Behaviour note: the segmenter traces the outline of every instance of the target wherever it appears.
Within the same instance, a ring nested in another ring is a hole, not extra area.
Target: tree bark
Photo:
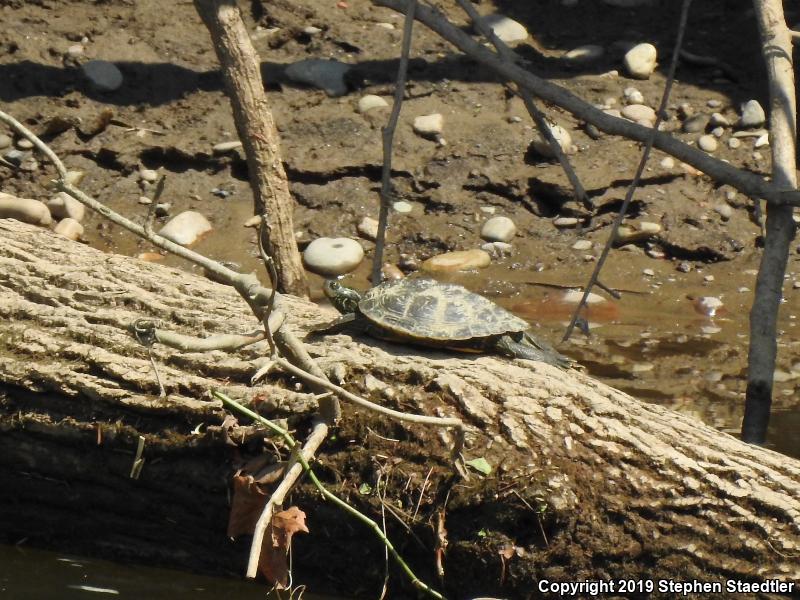
[[[279,136],[267,100],[261,76],[258,56],[251,42],[237,6],[232,0],[195,0],[195,7],[211,35],[232,107],[235,124],[246,155],[250,182],[254,196],[255,214],[266,217],[266,251],[274,259],[278,275],[277,288],[281,291],[308,298],[309,290],[295,238],[293,222],[293,201],[289,191],[287,177],[280,157]]]
[[[378,496],[357,491],[364,482],[385,494],[390,537],[422,577],[435,585],[432,524],[443,509],[448,538],[443,589],[453,597],[537,597],[539,581],[634,579],[721,582],[723,592],[703,596],[726,598],[725,582],[800,579],[800,462],[720,433],[687,416],[641,402],[578,373],[567,373],[545,364],[483,356],[466,358],[341,335],[309,340],[309,349],[324,371],[351,390],[408,412],[461,417],[468,425],[466,459],[486,458],[493,472],[454,482],[448,458],[450,438],[440,430],[397,423],[348,406],[335,437],[325,444],[314,468],[333,492],[373,515],[381,515]],[[182,353],[156,344],[152,350],[168,395],[161,399],[147,352],[129,333],[128,325],[139,317],[160,320],[162,328],[194,336],[247,332],[258,325],[243,301],[229,288],[174,269],[102,253],[16,221],[0,220],[0,535],[2,539],[217,572],[244,572],[247,543],[231,544],[225,537],[228,483],[237,455],[275,453],[244,428],[222,435],[223,410],[207,391],[216,388],[272,418],[285,418],[301,440],[316,407],[314,397],[284,373],[270,373],[265,384],[249,388],[248,379],[264,359],[265,342],[233,353]],[[294,581],[316,583],[318,589],[372,597],[383,583],[382,549],[364,528],[318,498],[310,486],[302,485],[291,500],[308,514],[309,536],[295,536]],[[288,316],[286,325],[299,336],[330,317],[308,301],[287,296],[282,305]],[[139,435],[145,437],[144,467],[138,481],[129,477]],[[392,578],[392,590],[402,585],[400,576]]]
[[[767,205],[765,246],[756,282],[754,302],[750,314],[750,345],[748,357],[748,378],[744,419],[742,425],[742,439],[752,443],[765,443],[771,408],[772,386],[777,350],[777,316],[783,294],[784,278],[791,243],[795,236],[796,227],[791,206]],[[786,24],[781,0],[755,0],[754,4],[762,40],[762,49],[767,68],[770,92],[770,131],[774,184],[791,191],[797,189],[796,116],[795,85],[792,58],[792,39]]]

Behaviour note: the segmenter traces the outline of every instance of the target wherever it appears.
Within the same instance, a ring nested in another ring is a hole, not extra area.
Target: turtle
[[[454,350],[462,352],[494,353],[512,357],[544,362],[563,368],[574,365],[572,360],[560,354],[547,343],[534,336],[529,330],[529,324],[481,295],[471,292],[462,286],[426,278],[407,278],[384,283],[367,291],[364,295],[334,280],[325,280],[323,291],[336,309],[343,315],[331,324],[317,329],[317,333],[328,334],[350,329],[357,329],[375,338],[413,345]]]

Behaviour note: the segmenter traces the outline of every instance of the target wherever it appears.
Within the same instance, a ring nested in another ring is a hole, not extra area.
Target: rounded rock
[[[350,238],[327,238],[323,237],[312,241],[305,250],[303,254],[303,259],[307,269],[315,273],[326,276],[334,276],[346,274],[355,269],[362,261],[364,257],[364,250],[358,241]]]
[[[628,87],[623,91],[623,95],[627,104],[644,104],[644,96],[637,88],[633,87]]]
[[[357,109],[359,113],[365,113],[374,108],[384,108],[389,106],[388,102],[380,96],[376,95],[368,94],[359,99]]]
[[[480,235],[482,239],[492,242],[510,242],[515,236],[517,229],[515,224],[510,218],[503,216],[496,216],[487,220],[482,227]]]
[[[443,116],[439,113],[433,113],[433,114],[416,117],[413,123],[413,128],[416,133],[424,137],[435,138],[439,136],[443,130]]]
[[[549,128],[560,147],[563,152],[568,152],[572,146],[572,141],[571,136],[568,131],[559,125],[553,124],[549,124]],[[538,131],[530,144],[530,148],[538,155],[548,158],[553,158],[555,155],[550,145]]]
[[[578,219],[574,217],[559,217],[554,219],[553,223],[556,227],[563,228],[574,227],[578,225]]]
[[[208,233],[212,230],[212,226],[205,216],[198,212],[194,211],[184,211],[171,219],[160,231],[160,235],[178,244],[186,246],[193,244],[204,235]]]
[[[725,221],[729,220],[733,214],[733,210],[730,205],[721,203],[715,206],[714,209],[721,217]]]
[[[495,241],[497,242],[488,242],[481,245],[481,249],[488,253],[491,257],[495,259],[510,255],[513,250],[513,245],[505,242]]]
[[[345,76],[352,66],[335,60],[315,59],[306,59],[294,63],[288,66],[285,71],[286,76],[293,82],[305,84],[324,90],[330,96],[334,97],[346,95],[348,91]]]
[[[675,162],[673,158],[671,157],[665,157],[665,158],[661,160],[659,164],[663,168],[667,169],[671,169],[675,167]]]
[[[653,108],[640,104],[631,104],[622,108],[621,113],[623,117],[632,121],[637,122],[641,121],[654,122],[656,119],[656,114]]]
[[[492,14],[482,18],[483,22],[487,25],[500,40],[506,43],[513,43],[522,41],[528,38],[528,33],[525,27],[520,23],[500,14]]]
[[[11,137],[5,134],[0,134],[0,150],[10,147],[12,145],[13,141]]]
[[[697,133],[705,130],[709,122],[709,120],[707,116],[703,114],[696,114],[685,119],[682,125],[682,131],[686,133]]]
[[[404,201],[398,201],[393,203],[392,207],[395,212],[402,214],[407,214],[413,211],[413,206],[411,203]]]
[[[366,216],[361,219],[356,228],[359,234],[363,237],[374,242],[377,238],[379,225],[378,221],[370,217]]]
[[[718,147],[718,143],[716,139],[713,135],[704,135],[699,138],[697,143],[699,148],[705,152],[710,153],[716,151]]]
[[[58,219],[62,219],[69,218],[79,222],[83,220],[85,213],[85,206],[73,197],[64,192],[60,192],[45,202],[52,216]]]
[[[750,100],[741,105],[741,116],[739,122],[739,126],[743,128],[754,128],[762,126],[765,123],[766,117],[764,110],[757,100]]]
[[[769,145],[769,134],[763,134],[757,138],[754,144],[754,148],[758,148]]]
[[[31,150],[34,146],[33,142],[26,138],[19,138],[16,143],[17,148],[21,150]]]
[[[730,122],[725,116],[718,112],[715,112],[710,116],[709,123],[712,127],[730,127]]]
[[[603,47],[595,44],[588,44],[573,49],[565,53],[564,58],[572,62],[589,62],[598,59],[603,56],[605,51]]]
[[[638,79],[648,79],[655,69],[657,58],[657,49],[651,44],[645,43],[635,45],[624,55],[624,65],[626,70],[631,77]]]
[[[0,219],[7,218],[15,219],[25,223],[44,226],[49,225],[52,221],[51,215],[47,207],[44,203],[37,200],[25,198],[20,198],[6,193],[0,192]]]
[[[474,250],[448,252],[430,258],[422,263],[421,269],[430,272],[448,272],[472,270],[487,267],[491,262],[491,257],[486,251],[479,249],[472,249]]]
[[[74,219],[67,217],[60,221],[56,226],[54,230],[56,234],[58,234],[68,239],[75,241],[79,240],[82,235],[83,235],[84,229],[83,225]]]
[[[731,137],[728,141],[728,145],[731,149],[735,149],[740,147],[741,145],[741,139]]]
[[[81,66],[81,70],[94,89],[101,92],[111,92],[119,89],[122,85],[124,80],[121,72],[112,62],[101,60],[92,60]]]
[[[158,173],[156,170],[148,169],[140,169],[139,174],[139,178],[143,181],[150,183],[154,183],[158,178]]]
[[[212,154],[219,156],[230,153],[242,147],[242,142],[238,140],[231,140],[233,141],[222,142],[215,144],[212,148]]]
[[[590,250],[592,247],[592,242],[589,240],[577,240],[571,247],[573,250],[584,251]]]

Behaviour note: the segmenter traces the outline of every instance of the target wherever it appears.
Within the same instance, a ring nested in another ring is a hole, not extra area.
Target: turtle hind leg
[[[562,355],[552,348],[544,344],[540,345],[533,343],[539,341],[525,333],[518,341],[509,335],[505,335],[499,338],[495,344],[495,349],[500,353],[506,356],[542,362],[562,368],[568,368],[574,364],[572,360]]]

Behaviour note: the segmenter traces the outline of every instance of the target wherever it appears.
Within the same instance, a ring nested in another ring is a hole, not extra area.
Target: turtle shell
[[[444,283],[429,279],[404,279],[399,281],[387,283],[369,290],[359,303],[359,310],[366,318],[385,332],[423,343],[445,343],[454,341],[479,340],[489,337],[524,331],[529,328],[529,324],[486,298],[474,293],[459,285]]]

